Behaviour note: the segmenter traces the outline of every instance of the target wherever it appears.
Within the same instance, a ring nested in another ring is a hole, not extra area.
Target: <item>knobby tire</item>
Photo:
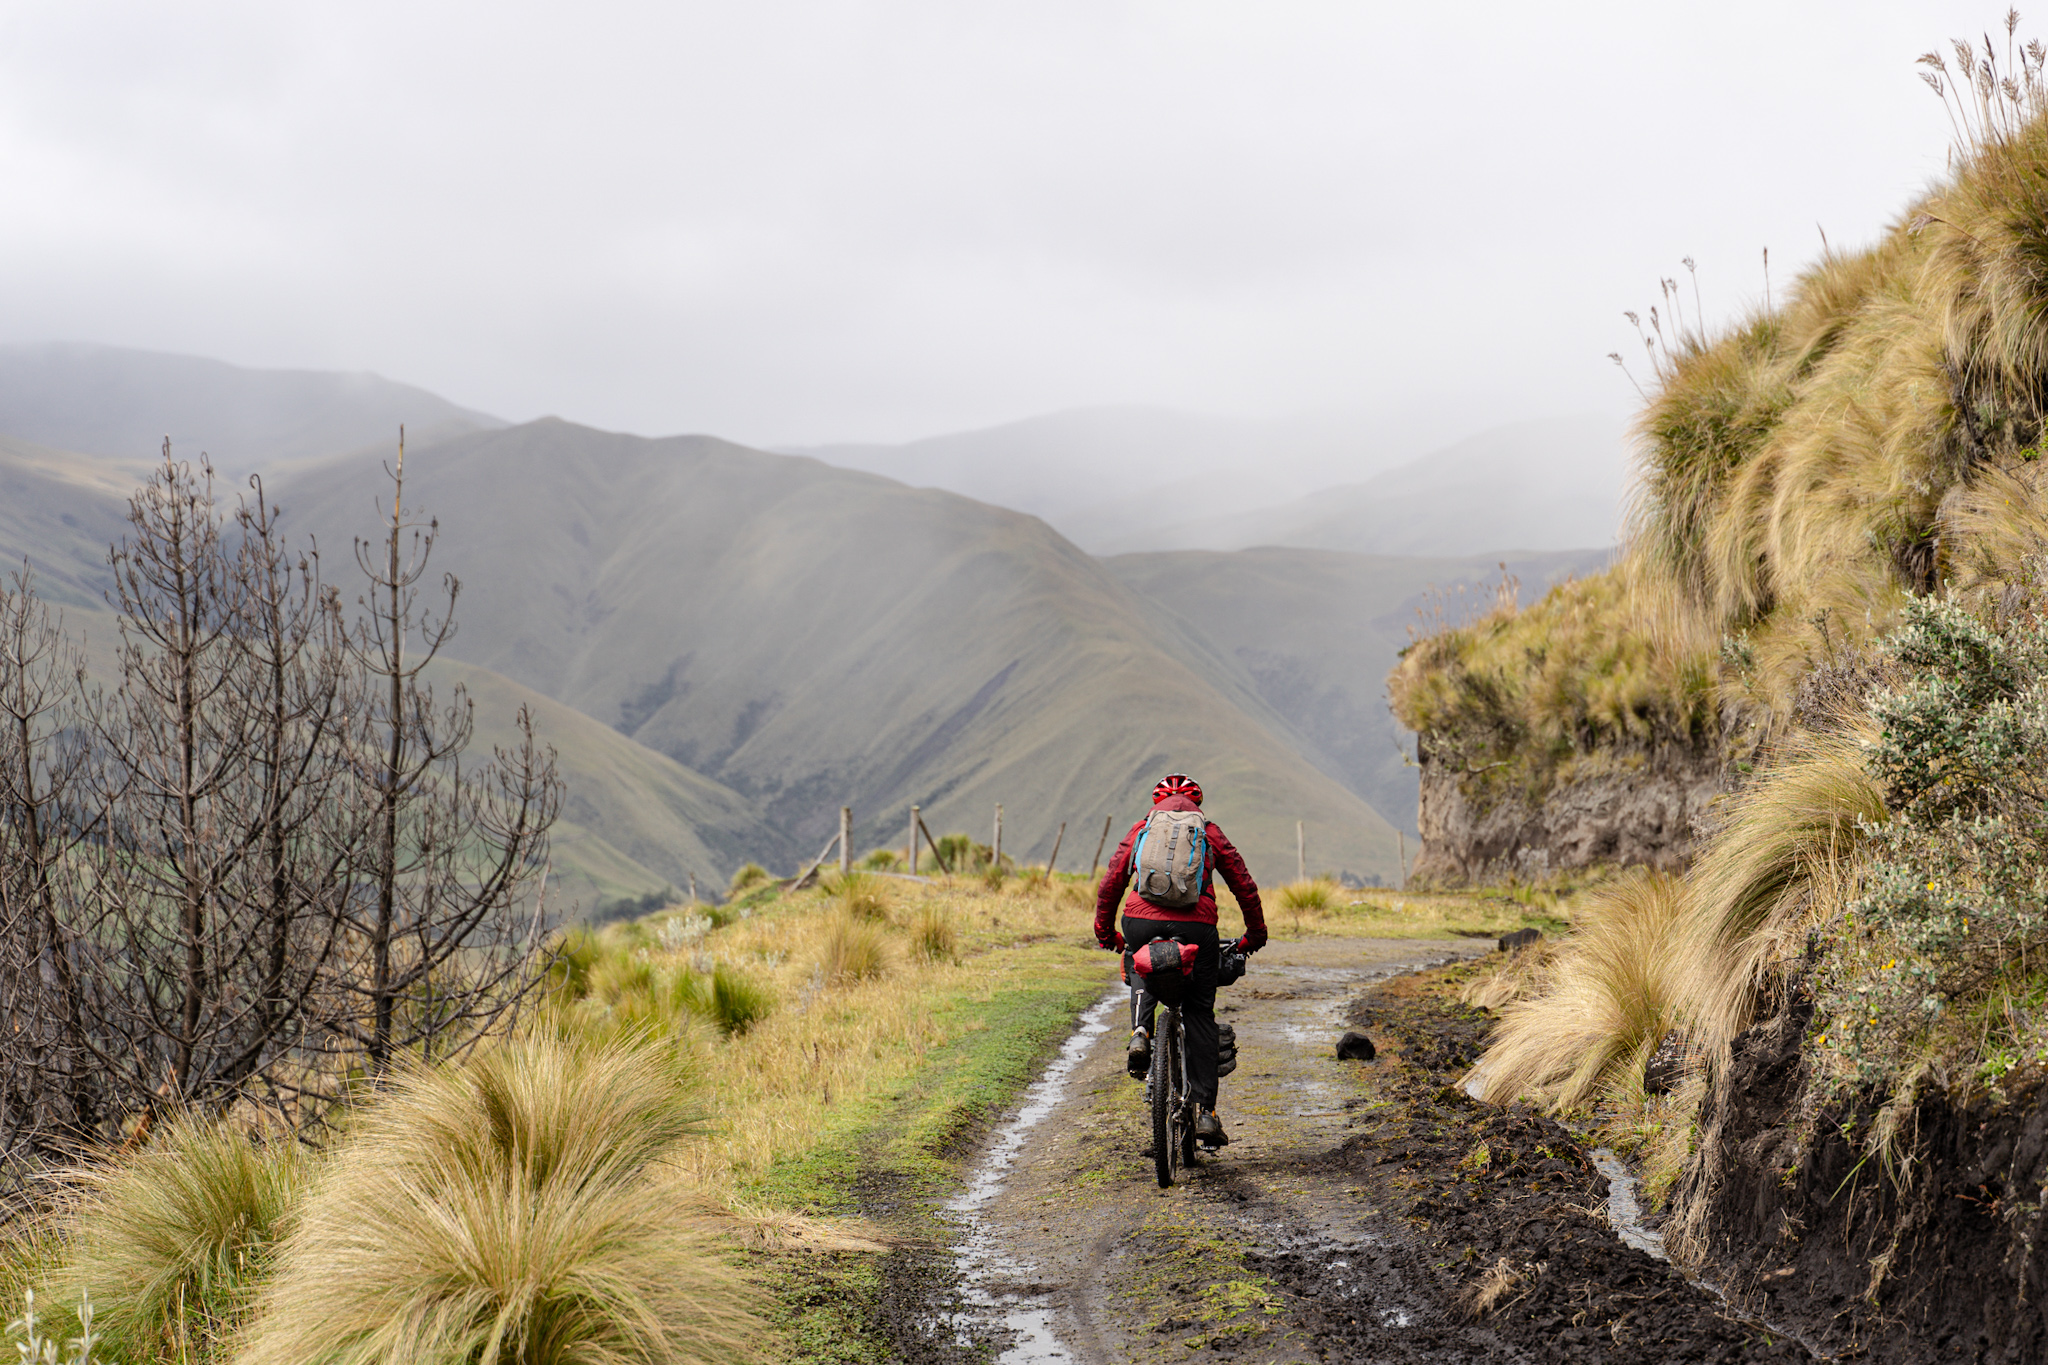
[[[1150,1088],[1153,1131],[1153,1150],[1157,1180],[1161,1189],[1173,1186],[1178,1153],[1178,1134],[1173,1131],[1173,1110],[1177,1100],[1176,1068],[1178,1035],[1177,1022],[1170,1010],[1161,1010],[1162,1025],[1154,1042],[1152,1057],[1153,1082]]]

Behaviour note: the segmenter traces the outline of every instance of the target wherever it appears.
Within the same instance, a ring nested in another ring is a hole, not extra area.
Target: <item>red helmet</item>
[[[1196,781],[1185,774],[1171,773],[1160,780],[1153,789],[1153,800],[1155,804],[1171,796],[1181,796],[1189,799],[1199,807],[1203,799],[1202,787]]]

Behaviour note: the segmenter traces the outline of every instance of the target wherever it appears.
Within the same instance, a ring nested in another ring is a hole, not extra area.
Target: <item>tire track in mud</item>
[[[1443,975],[1410,972],[1484,954],[1486,943],[1336,939],[1278,942],[1256,957],[1245,980],[1219,994],[1218,1013],[1238,1028],[1240,1069],[1223,1082],[1219,1110],[1234,1141],[1162,1191],[1142,1150],[1150,1138],[1142,1085],[1124,1076],[1122,1011],[1091,1011],[1095,1031],[1069,1041],[1059,1086],[1040,1088],[1029,1131],[1017,1142],[998,1130],[967,1231],[966,1295],[980,1313],[960,1343],[1009,1341],[997,1358],[1015,1365],[1217,1359],[1293,1362],[1368,1360],[1396,1365],[1477,1362],[1786,1362],[1810,1358],[1796,1342],[1741,1319],[1674,1269],[1617,1239],[1602,1213],[1609,1185],[1572,1133],[1524,1107],[1477,1104],[1455,1084],[1480,1048],[1488,1018],[1457,1003]],[[1384,1053],[1377,1063],[1338,1062],[1334,1044],[1345,1028],[1363,1022]],[[1487,1317],[1465,1311],[1490,1271],[1506,1279]]]
[[[1240,1068],[1222,1082],[1219,1108],[1233,1143],[1202,1159],[1172,1191],[1156,1188],[1141,1084],[1124,1075],[1125,1019],[1120,1007],[1108,1013],[1106,1030],[1070,1044],[1075,1052],[1056,1099],[1042,1092],[1026,1104],[1030,1130],[1020,1144],[1003,1127],[977,1170],[978,1187],[962,1234],[968,1297],[1013,1334],[1003,1362],[1096,1362],[1186,1358],[1191,1349],[1270,1360],[1319,1360],[1329,1334],[1302,1320],[1301,1301],[1414,1338],[1425,1359],[1446,1361],[1427,1287],[1410,1284],[1382,1229],[1370,1229],[1359,1183],[1324,1160],[1355,1127],[1367,1099],[1367,1065],[1334,1059],[1349,1005],[1374,980],[1484,952],[1491,945],[1466,941],[1331,939],[1276,942],[1254,957],[1246,978],[1218,993],[1218,1014],[1239,1032]]]

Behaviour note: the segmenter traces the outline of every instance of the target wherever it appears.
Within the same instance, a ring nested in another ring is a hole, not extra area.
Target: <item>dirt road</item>
[[[1254,958],[1250,975],[1219,997],[1219,1015],[1237,1026],[1241,1060],[1218,1105],[1233,1140],[1169,1191],[1156,1188],[1140,1084],[1123,1075],[1124,1011],[1100,1010],[1010,1128],[1000,1130],[980,1188],[964,1206],[966,1261],[982,1321],[1011,1329],[1001,1361],[1135,1362],[1217,1356],[1263,1361],[1792,1360],[1805,1355],[1733,1321],[1668,1267],[1616,1242],[1597,1213],[1608,1188],[1567,1133],[1547,1120],[1473,1104],[1446,1082],[1465,1066],[1485,1027],[1435,999],[1417,1000],[1406,972],[1480,954],[1490,943],[1332,939],[1276,943]],[[1473,1317],[1461,1303],[1497,1260],[1519,1295],[1491,1317]],[[1338,1062],[1333,1047],[1344,1029],[1360,1018],[1387,1053],[1376,1063]]]

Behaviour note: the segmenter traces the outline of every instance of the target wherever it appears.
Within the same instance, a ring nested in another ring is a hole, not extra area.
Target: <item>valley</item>
[[[1166,766],[1203,773],[1218,812],[1265,876],[1291,869],[1300,821],[1311,868],[1370,884],[1401,880],[1399,828],[1413,838],[1414,777],[1384,706],[1382,683],[1431,592],[1481,591],[1502,558],[1532,589],[1605,563],[1605,552],[1410,557],[1282,548],[1092,557],[1037,518],[954,494],[700,436],[647,440],[552,419],[512,426],[371,377],[272,374],[143,353],[61,348],[0,356],[0,417],[72,450],[20,442],[0,447],[0,475],[16,491],[0,524],[0,553],[34,562],[47,596],[87,623],[104,590],[106,544],[124,534],[124,498],[154,455],[131,414],[168,410],[178,457],[222,450],[216,494],[231,506],[247,473],[261,471],[291,533],[317,542],[324,578],[351,594],[354,541],[373,532],[398,416],[419,418],[407,447],[407,503],[437,524],[432,570],[462,583],[447,659],[476,697],[485,734],[504,724],[512,697],[546,700],[544,732],[572,776],[558,887],[580,906],[696,882],[707,895],[750,858],[793,869],[833,835],[840,805],[853,806],[858,848],[899,846],[911,803],[936,830],[983,830],[1001,802],[1009,854],[1042,861],[1064,823],[1070,859],[1109,814],[1122,818]],[[388,421],[389,446],[358,439]],[[69,394],[107,394],[88,408]]]

